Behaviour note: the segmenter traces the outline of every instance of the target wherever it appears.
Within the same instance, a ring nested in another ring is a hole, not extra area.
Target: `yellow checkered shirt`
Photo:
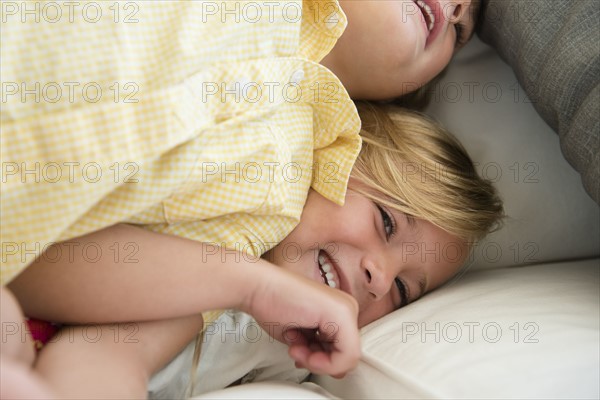
[[[2,7],[1,77],[2,81],[1,138],[2,185],[1,198],[2,284],[7,283],[54,242],[67,240],[120,222],[135,223],[157,232],[164,232],[241,251],[257,257],[280,241],[298,224],[309,186],[340,205],[343,201],[349,173],[360,148],[359,121],[355,107],[337,78],[318,63],[332,48],[347,22],[336,1],[279,2],[243,1],[207,2],[10,2]],[[121,257],[135,254],[131,244],[121,244]],[[91,249],[73,249],[93,258],[100,256]]]

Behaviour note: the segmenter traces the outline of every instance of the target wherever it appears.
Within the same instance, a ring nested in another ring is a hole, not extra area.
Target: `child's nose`
[[[364,277],[366,288],[370,295],[374,300],[378,300],[388,293],[395,277],[395,275],[385,267],[383,262],[378,262],[371,260],[365,260],[363,267]]]

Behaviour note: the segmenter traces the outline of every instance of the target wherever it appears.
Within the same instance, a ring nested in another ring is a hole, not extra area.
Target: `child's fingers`
[[[336,368],[332,363],[331,354],[322,351],[314,352],[309,352],[302,354],[303,362],[297,361],[295,362],[297,368],[305,368],[311,371],[312,373],[325,375],[326,374],[330,375],[335,378],[342,378],[346,375],[346,371],[339,373],[332,373],[332,368]],[[297,353],[300,354],[300,351]]]
[[[286,335],[288,338],[287,342],[290,347],[289,352],[290,356],[296,361],[296,365],[308,369],[312,372],[318,374],[325,374],[340,378],[344,376],[346,372],[355,367],[360,356],[360,345],[358,341],[358,334],[355,335],[349,334],[347,338],[343,336],[340,338],[337,332],[333,335],[324,334],[318,333],[314,330],[299,330],[293,335]]]
[[[324,373],[333,376],[342,376],[347,372],[355,368],[360,358],[361,353],[360,339],[359,332],[356,325],[356,320],[354,316],[349,315],[347,320],[340,316],[339,321],[339,325],[328,324],[326,329],[320,330],[318,337],[320,342],[326,344],[328,351],[322,354],[316,353],[309,357],[308,363],[312,368],[324,370]],[[356,311],[359,306],[356,305]]]

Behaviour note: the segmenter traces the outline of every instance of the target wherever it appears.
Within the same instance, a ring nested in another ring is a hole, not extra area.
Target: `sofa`
[[[432,102],[427,111],[457,135],[471,155],[480,173],[495,183],[505,203],[506,218],[503,227],[475,246],[463,273],[440,289],[362,329],[362,357],[357,368],[342,379],[313,375],[307,383],[258,382],[209,393],[198,398],[412,399],[461,399],[532,398],[599,399],[600,393],[600,209],[585,190],[579,173],[567,162],[561,150],[559,137],[537,112],[511,69],[492,48],[475,38],[454,59],[442,80],[434,87]]]

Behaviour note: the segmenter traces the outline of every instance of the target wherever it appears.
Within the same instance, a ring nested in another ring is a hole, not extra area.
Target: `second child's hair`
[[[497,228],[503,216],[503,204],[491,182],[480,177],[466,151],[456,138],[441,126],[423,114],[389,105],[385,106],[368,103],[357,103],[362,125],[363,146],[351,175],[366,185],[367,189],[357,189],[360,193],[377,202],[416,218],[426,220],[446,231],[468,242],[475,242]]]

